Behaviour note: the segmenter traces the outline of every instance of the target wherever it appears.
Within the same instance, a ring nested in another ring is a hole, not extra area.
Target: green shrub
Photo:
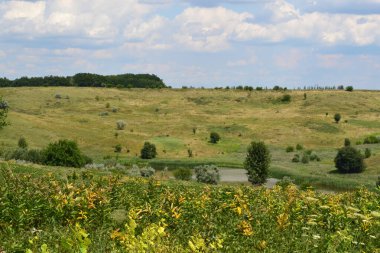
[[[336,123],[340,123],[339,122],[341,119],[341,115],[338,113],[337,112],[334,116],[334,119]]]
[[[117,144],[114,148],[114,152],[117,153],[121,153],[122,149],[122,146],[119,144]]]
[[[315,153],[313,152],[309,157],[311,162],[312,161],[317,161],[317,162],[321,161],[320,157]]]
[[[291,95],[287,94],[286,94],[282,96],[281,101],[282,102],[287,103],[291,102]]]
[[[380,138],[376,136],[369,136],[364,139],[364,144],[376,144],[380,143]]]
[[[344,142],[344,146],[347,147],[347,146],[351,146],[351,141],[347,138],[345,138]]]
[[[353,87],[354,86],[347,86],[345,90],[349,92],[352,92],[354,90]]]
[[[1,129],[9,124],[6,120],[8,111],[9,110],[9,106],[7,102],[3,100],[3,99],[0,95],[0,129]]]
[[[178,180],[182,180],[187,181],[191,180],[192,175],[192,171],[189,169],[183,168],[182,168],[175,170],[173,173],[174,177]]]
[[[49,144],[43,151],[43,155],[44,159],[43,163],[47,165],[57,166],[76,167],[83,167],[85,164],[85,159],[78,147],[76,142],[69,140],[60,140]]]
[[[300,157],[299,154],[295,154],[292,160],[292,162],[297,163],[301,162],[300,161]]]
[[[294,184],[294,180],[287,176],[284,176],[281,180],[276,183],[277,186],[282,186],[280,187],[285,188],[292,184]]]
[[[301,162],[304,164],[308,164],[310,161],[310,156],[306,153],[304,153],[302,157]]]
[[[141,168],[140,171],[140,175],[143,177],[148,178],[153,176],[155,172],[155,171],[156,170],[151,167],[147,166],[148,167]]]
[[[196,176],[197,182],[205,183],[210,184],[217,185],[220,180],[220,176],[218,167],[214,165],[202,165],[194,168],[194,171]]]
[[[368,148],[365,149],[365,155],[364,153],[365,158],[370,158],[372,154],[370,149]]]
[[[294,147],[293,146],[289,146],[286,148],[286,152],[289,153],[294,152]]]
[[[193,154],[191,149],[190,148],[186,151],[188,152],[188,156],[189,158],[193,157]]]
[[[24,137],[20,137],[18,141],[18,147],[23,149],[27,149],[28,145],[26,139]]]
[[[356,149],[352,147],[348,146],[349,147],[344,147],[339,150],[337,155],[334,161],[335,162],[335,166],[341,174],[342,173],[359,173],[365,170],[364,156]]]
[[[247,153],[246,158],[244,164],[244,168],[247,170],[248,180],[250,182],[253,184],[261,184],[265,183],[268,176],[268,173],[270,161],[270,154],[269,150],[263,142],[252,142],[247,149]]]
[[[40,164],[43,163],[44,159],[44,157],[42,151],[37,149],[31,149],[29,150],[28,150],[26,155],[25,160],[36,164]]]
[[[376,183],[376,187],[380,187],[380,177],[379,175]]]
[[[215,132],[211,132],[210,135],[210,142],[215,144],[219,142],[220,138],[220,135],[219,134]]]
[[[157,154],[156,147],[154,144],[147,142],[145,142],[143,148],[141,150],[141,158],[144,159],[151,159],[155,158]]]
[[[301,144],[297,144],[296,146],[296,150],[298,150],[299,151],[304,149],[304,148]]]

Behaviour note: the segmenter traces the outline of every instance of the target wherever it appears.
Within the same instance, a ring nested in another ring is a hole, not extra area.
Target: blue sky
[[[380,89],[380,0],[337,0],[333,1],[323,0],[160,0],[57,0],[35,1],[0,1],[0,75],[13,79],[22,76],[71,75],[80,72],[87,72],[103,74],[136,73],[155,73],[169,85],[179,88],[183,85],[200,86],[250,85],[255,86],[266,86],[281,85],[292,87],[316,85],[353,85],[358,88]]]

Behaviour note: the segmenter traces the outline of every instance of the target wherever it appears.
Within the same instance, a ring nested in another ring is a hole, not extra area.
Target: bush
[[[211,132],[210,135],[210,142],[216,144],[218,141],[219,143],[220,137],[220,135],[219,134],[215,132]]]
[[[301,162],[304,164],[308,164],[310,160],[310,156],[306,153],[304,153],[302,157]]]
[[[282,96],[281,101],[282,102],[287,103],[291,102],[291,95],[287,94],[286,94]]]
[[[342,173],[359,173],[365,170],[364,156],[356,149],[352,147],[348,146],[349,147],[344,147],[339,150],[337,155],[334,161],[335,162],[335,166],[341,174]]]
[[[347,138],[345,138],[344,142],[344,146],[347,147],[347,146],[351,146],[351,141]]]
[[[337,112],[334,116],[334,119],[336,123],[340,123],[339,122],[341,119],[341,115],[338,113]]]
[[[376,187],[380,187],[380,177],[379,175],[376,183]]]
[[[292,162],[297,163],[301,162],[300,161],[300,157],[299,154],[295,154],[292,160]]]
[[[173,173],[174,177],[178,180],[182,180],[187,181],[191,180],[192,175],[192,171],[189,169],[182,168],[175,170]]]
[[[191,158],[193,157],[192,149],[189,148],[187,151],[188,153],[188,157]]]
[[[347,86],[345,90],[349,92],[352,92],[354,90],[353,87],[354,86]]]
[[[3,100],[1,96],[0,97],[0,129],[1,129],[9,124],[6,120],[8,111],[9,110],[9,106],[7,102]]]
[[[117,153],[121,153],[122,149],[122,146],[119,144],[117,144],[114,148],[114,152]]]
[[[321,161],[320,157],[315,153],[313,152],[309,157],[311,162],[312,161],[317,161],[317,162]]]
[[[219,168],[214,165],[202,165],[194,168],[197,181],[198,182],[217,185],[220,180]]]
[[[287,176],[284,176],[281,180],[276,183],[276,185],[281,187],[284,188],[288,187],[289,185],[294,184],[294,180]]]
[[[365,154],[364,155],[366,159],[371,157],[372,154],[370,149],[368,148],[365,149]]]
[[[27,149],[28,145],[25,138],[24,137],[20,137],[18,141],[18,147],[23,149]]]
[[[157,154],[156,147],[155,145],[148,142],[145,142],[143,148],[141,150],[141,158],[144,159],[151,159],[155,158]]]
[[[294,147],[293,146],[289,146],[286,148],[286,152],[289,153],[294,152]]]
[[[116,123],[117,130],[124,130],[126,125],[124,121],[120,120],[119,119]]]
[[[62,95],[58,94],[56,94],[55,97],[57,99],[62,99]]]
[[[156,170],[151,167],[143,167],[145,168],[141,168],[140,171],[140,175],[143,177],[148,178],[153,176],[155,172],[155,171]]]
[[[253,184],[261,184],[265,183],[268,176],[268,172],[270,161],[270,153],[266,145],[262,142],[252,142],[247,150],[247,155],[244,164],[244,168],[247,170],[248,180],[250,182]]]
[[[304,148],[301,144],[297,144],[296,146],[296,150],[298,150],[299,151],[304,149]]]
[[[50,143],[43,151],[44,164],[54,166],[78,167],[82,167],[86,164],[85,158],[82,154],[78,147],[76,142],[69,140],[59,140],[58,142]]]
[[[380,138],[376,136],[368,136],[370,137],[366,137],[364,140],[364,144],[376,144],[380,143]]]

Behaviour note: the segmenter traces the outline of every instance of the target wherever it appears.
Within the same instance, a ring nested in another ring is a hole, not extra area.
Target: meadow
[[[154,168],[163,168],[192,167],[197,164],[213,163],[223,167],[242,168],[247,146],[252,140],[263,140],[269,147],[273,156],[269,175],[279,178],[289,176],[295,179],[297,183],[311,184],[318,187],[341,189],[352,189],[362,185],[373,187],[380,170],[380,144],[356,145],[360,149],[370,148],[373,154],[366,162],[368,167],[364,173],[352,175],[339,175],[335,171],[333,160],[336,154],[336,149],[342,146],[344,138],[350,138],[353,145],[368,136],[380,134],[380,93],[376,91],[356,91],[352,92],[338,91],[259,91],[188,89],[116,89],[65,87],[41,87],[35,88],[26,87],[22,88],[1,88],[0,94],[10,105],[9,120],[11,125],[1,130],[0,149],[5,150],[17,147],[17,140],[22,136],[26,138],[31,148],[43,148],[50,142],[63,138],[75,140],[83,152],[100,162],[107,156],[115,156],[114,147],[119,143],[123,149],[118,155],[119,161],[128,164],[148,162],[139,158],[140,150],[145,140],[156,144],[158,152],[157,158],[148,161]],[[311,149],[321,158],[321,162],[311,162],[307,164],[291,162],[293,155],[304,151],[285,153],[286,146],[294,146],[302,144],[305,149]],[[210,131],[218,132],[221,136],[221,141],[217,144],[208,143]],[[126,123],[125,130],[116,130],[116,123],[120,119]],[[284,103],[279,100],[285,94],[290,94],[292,99],[291,103]],[[333,117],[335,113],[340,113],[343,117],[339,124],[335,123]],[[194,157],[188,158],[188,148],[192,151]],[[304,99],[304,92],[308,97]]]
[[[31,165],[22,165],[0,162],[0,252],[189,252],[376,252],[380,252],[380,199],[379,192],[371,192],[364,188],[351,192],[335,194],[324,194],[309,190],[303,191],[292,185],[282,187],[278,186],[271,190],[260,187],[238,186],[213,186],[191,182],[167,181],[121,176],[105,170],[70,169],[66,168]]]

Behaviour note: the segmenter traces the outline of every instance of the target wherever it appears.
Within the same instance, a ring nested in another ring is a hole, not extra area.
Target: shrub
[[[192,175],[192,171],[189,169],[182,168],[175,170],[173,173],[174,177],[178,180],[182,180],[187,181],[191,180]]]
[[[0,129],[1,129],[9,124],[6,120],[9,107],[8,103],[2,99],[1,95],[0,98]]]
[[[62,96],[60,94],[56,94],[55,97],[57,99],[62,99]]]
[[[286,94],[282,96],[281,101],[282,102],[287,103],[291,102],[291,95],[287,94]]]
[[[376,187],[380,187],[380,177],[379,175],[376,183]]]
[[[100,111],[99,116],[107,116],[110,114],[107,112],[101,112]]]
[[[194,168],[197,181],[198,182],[217,185],[220,180],[219,168],[214,165],[202,165]]]
[[[365,155],[364,153],[365,158],[370,158],[372,154],[370,149],[368,148],[365,149]]]
[[[26,139],[24,137],[20,137],[18,141],[18,147],[23,149],[27,149],[28,145]]]
[[[292,160],[292,162],[297,163],[301,162],[300,161],[300,157],[299,154],[295,154]]]
[[[364,156],[356,149],[350,146],[346,147],[344,147],[339,150],[337,155],[334,161],[335,162],[335,166],[341,174],[342,173],[359,173],[365,170]]]
[[[124,130],[126,125],[124,121],[120,120],[119,119],[116,123],[117,130]]]
[[[310,156],[306,153],[304,153],[302,157],[301,162],[304,164],[308,164],[310,160]]]
[[[117,153],[121,153],[122,149],[122,146],[119,144],[117,144],[114,148],[114,152]]]
[[[248,180],[250,182],[253,184],[261,184],[265,183],[268,176],[268,172],[270,161],[270,153],[266,145],[262,142],[252,142],[247,150],[247,155],[244,164],[244,168],[247,170]]]
[[[219,142],[220,138],[220,135],[219,134],[215,132],[211,132],[210,135],[210,142],[215,144]]]
[[[281,180],[276,183],[276,185],[281,186],[279,187],[285,188],[292,184],[294,184],[294,180],[287,176],[284,176]]]
[[[364,139],[364,144],[376,144],[380,143],[380,141],[379,137],[375,136],[369,136]]]
[[[347,138],[345,138],[344,142],[344,146],[347,147],[347,146],[351,146],[351,141]]]
[[[289,153],[294,152],[294,147],[293,146],[289,146],[286,148],[286,152]]]
[[[155,172],[155,168],[154,170],[153,168],[149,166],[147,167],[141,168],[140,171],[140,175],[143,177],[148,178],[153,176]]]
[[[309,157],[310,159],[310,161],[319,161],[317,162],[321,161],[321,160],[317,154],[313,152]]]
[[[144,159],[151,159],[155,158],[157,154],[156,147],[155,145],[148,142],[145,142],[143,148],[141,150],[141,158]]]
[[[47,165],[57,166],[76,167],[81,167],[85,165],[85,159],[78,147],[76,142],[69,140],[59,140],[58,142],[50,143],[47,148],[43,149],[43,155],[44,159],[43,163]]]
[[[334,116],[334,119],[336,123],[340,123],[339,122],[341,119],[341,115],[338,113],[337,112]]]
[[[307,98],[307,94],[305,92],[304,94],[304,100],[308,99]]]
[[[301,144],[297,144],[296,146],[296,150],[298,150],[299,151],[304,149],[304,148]]]
[[[110,108],[110,103],[106,103],[106,107],[105,105],[106,108]]]
[[[347,86],[345,90],[349,92],[352,92],[354,90],[353,87],[354,86]]]
[[[186,151],[188,152],[188,156],[189,158],[193,157],[193,154],[191,149],[190,148]]]

